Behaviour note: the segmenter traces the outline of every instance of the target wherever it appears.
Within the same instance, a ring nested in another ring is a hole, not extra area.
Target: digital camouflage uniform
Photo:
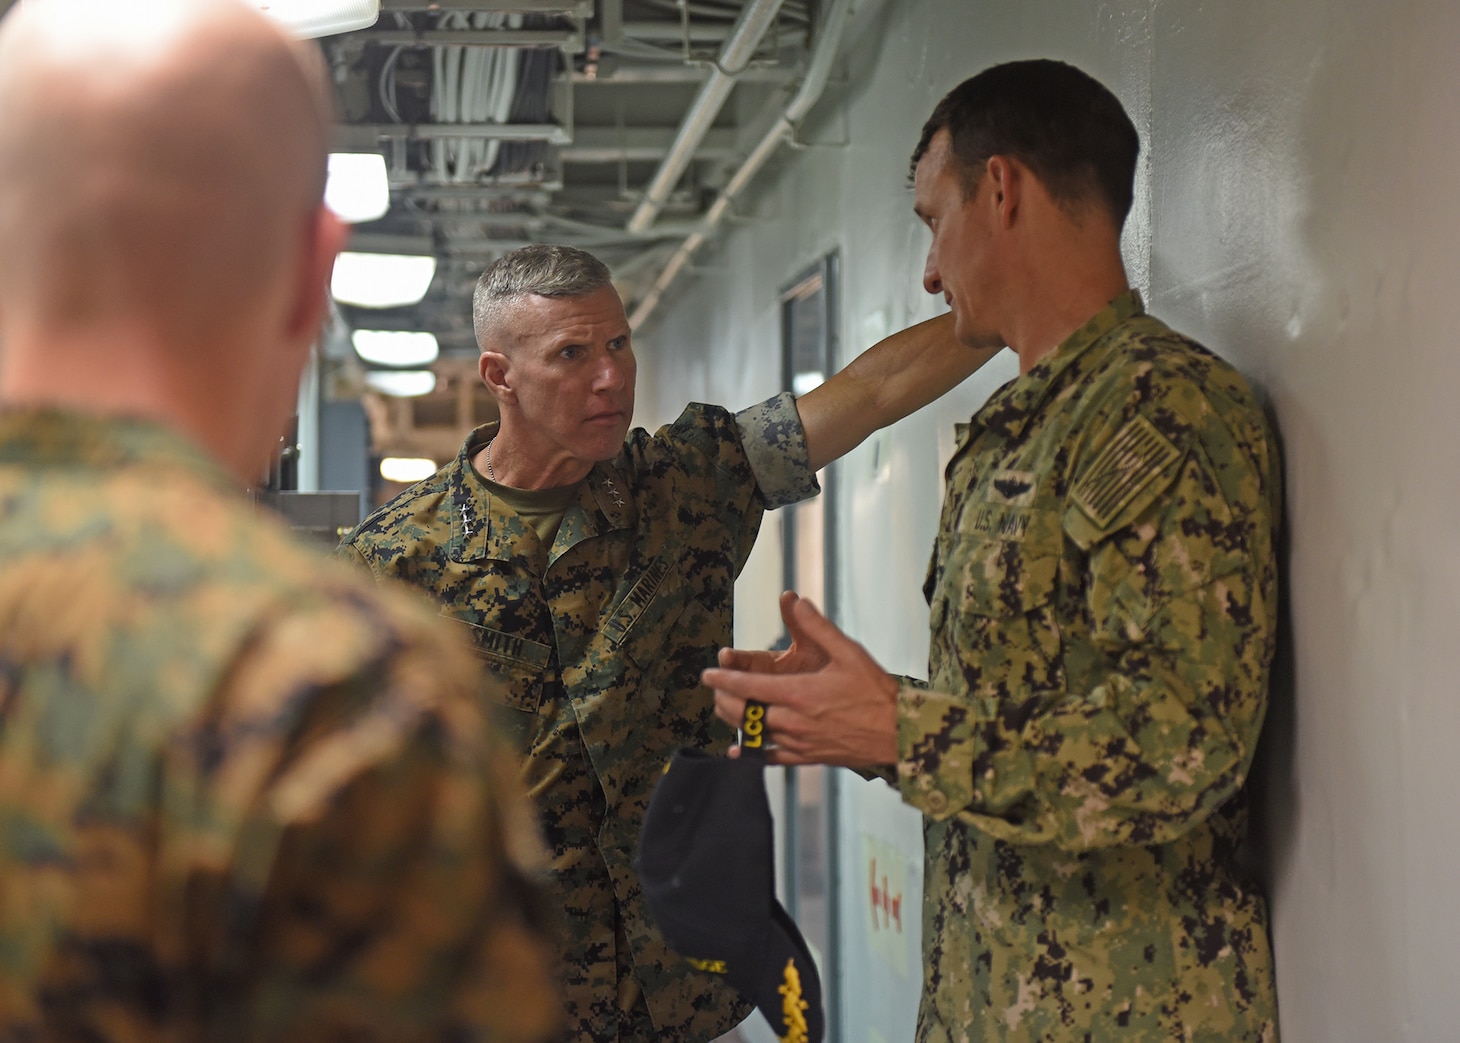
[[[380,578],[394,577],[431,593],[461,628],[507,693],[507,716],[525,760],[523,774],[540,811],[553,859],[555,903],[564,911],[561,963],[571,1040],[671,1039],[689,1042],[714,1038],[744,1018],[750,1008],[713,976],[693,970],[669,952],[649,918],[632,865],[640,826],[654,784],[675,747],[724,748],[733,734],[713,716],[713,698],[698,676],[732,638],[733,583],[751,550],[763,511],[803,499],[817,490],[794,400],[783,395],[733,416],[717,406],[693,405],[655,436],[636,428],[614,460],[594,466],[565,515],[551,549],[489,489],[469,461],[497,431],[494,423],[473,431],[455,461],[367,518],[342,544],[341,553],[364,563]]]
[[[544,858],[507,751],[491,756],[473,665],[425,607],[389,594],[294,538],[280,522],[263,518],[223,472],[180,438],[147,423],[29,410],[0,413],[0,1038],[8,1040],[167,1041],[522,1041],[546,1039],[559,1023],[548,947],[529,911],[535,898],[522,872]]]
[[[1245,381],[1227,364],[1147,315],[1133,290],[1119,297],[1035,367],[997,392],[959,435],[926,588],[931,607],[930,690],[904,687],[899,700],[897,776],[903,798],[925,815],[924,988],[917,1037],[921,1041],[1276,1041],[1276,1007],[1265,901],[1235,859],[1248,827],[1243,787],[1262,723],[1274,637],[1279,473],[1272,437]]]

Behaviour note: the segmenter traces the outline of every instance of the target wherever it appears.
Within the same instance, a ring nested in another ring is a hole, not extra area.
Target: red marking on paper
[[[876,858],[870,861],[869,876],[871,883],[870,895],[873,926],[874,930],[888,930],[895,929],[898,933],[902,933],[901,914],[902,895],[900,891],[894,895],[890,891],[886,874],[879,879],[877,873]]]

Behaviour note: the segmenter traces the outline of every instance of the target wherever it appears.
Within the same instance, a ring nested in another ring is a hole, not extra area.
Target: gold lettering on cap
[[[783,984],[778,987],[778,992],[782,997],[782,1014],[787,1033],[780,1037],[782,1043],[807,1043],[809,1028],[805,1013],[809,1006],[802,997],[802,988],[799,973],[794,964],[794,960],[788,959],[785,969]]]

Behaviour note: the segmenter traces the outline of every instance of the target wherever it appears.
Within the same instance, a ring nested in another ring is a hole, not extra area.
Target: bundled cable
[[[434,49],[432,115],[437,123],[508,123],[518,89],[518,66],[521,53],[518,48],[450,45]],[[442,181],[471,182],[495,167],[502,143],[494,139],[463,137],[454,139],[439,138],[432,141],[432,165]],[[438,18],[438,29],[484,29],[521,28],[522,15],[490,12],[445,12]]]

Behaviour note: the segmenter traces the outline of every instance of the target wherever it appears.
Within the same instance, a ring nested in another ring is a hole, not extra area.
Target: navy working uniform
[[[1236,859],[1247,830],[1245,782],[1265,711],[1276,621],[1279,472],[1273,438],[1246,382],[1232,367],[1145,313],[1136,292],[1121,295],[1038,364],[994,394],[963,431],[947,472],[946,495],[926,588],[932,610],[929,686],[904,686],[899,695],[897,784],[905,801],[925,815],[924,987],[918,1041],[1276,1041],[1276,1008],[1266,901]]]

